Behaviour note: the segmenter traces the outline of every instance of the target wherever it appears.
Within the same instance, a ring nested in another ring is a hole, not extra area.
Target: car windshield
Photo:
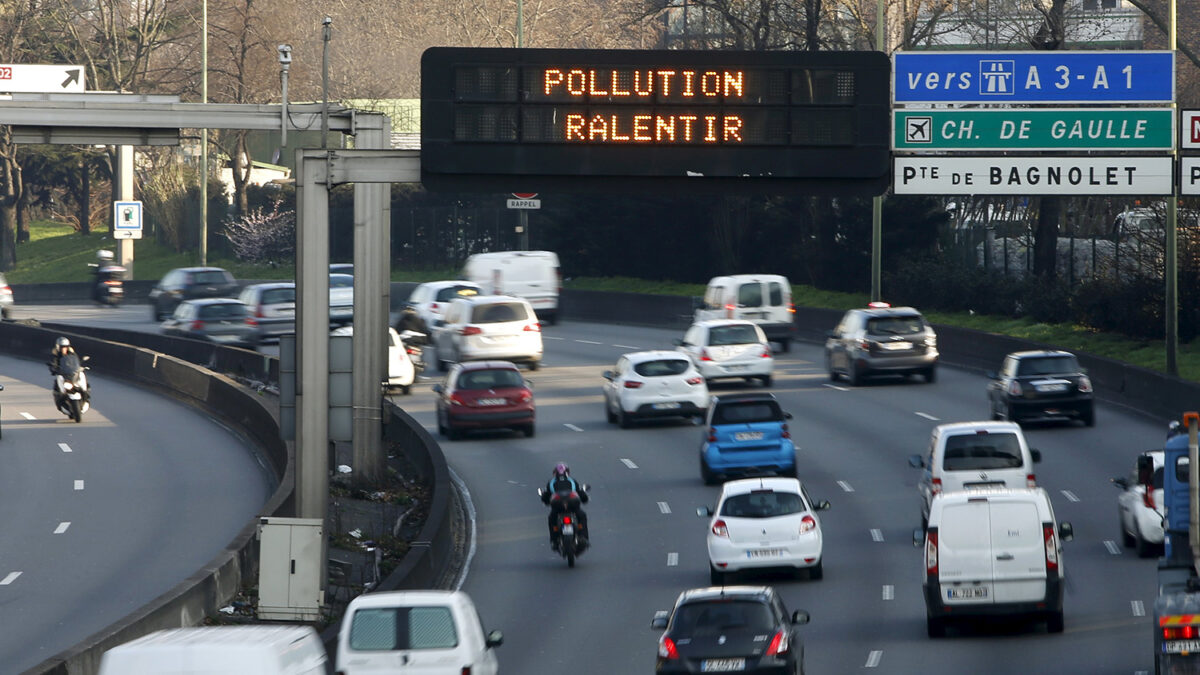
[[[295,288],[277,288],[264,291],[262,295],[261,303],[266,305],[291,303],[295,303],[296,292]]]
[[[649,377],[678,375],[686,371],[690,365],[690,361],[683,359],[665,359],[663,360],[645,361],[634,365],[634,371],[639,375]]]
[[[505,387],[524,387],[523,377],[517,371],[506,369],[494,369],[492,370],[474,370],[462,372],[458,378],[455,388],[462,390],[484,390]]]
[[[729,600],[695,602],[682,605],[676,611],[671,624],[672,631],[678,635],[719,634],[735,631],[766,633],[775,628],[769,608],[760,602]]]
[[[246,307],[239,303],[223,303],[202,306],[199,313],[200,317],[207,320],[215,320],[237,318],[242,318],[246,316]]]
[[[421,607],[366,608],[357,610],[354,614],[349,633],[350,649],[358,651],[388,651],[434,649],[451,649],[458,645],[454,620],[449,607],[429,606]]]
[[[1031,376],[1061,374],[1071,374],[1080,372],[1079,366],[1076,357],[1069,355],[1047,357],[1027,358],[1021,359],[1018,365],[1017,376]]]
[[[458,297],[469,297],[477,295],[478,291],[476,288],[468,286],[452,286],[440,290],[436,293],[435,302],[448,302]]]
[[[229,282],[226,271],[220,270],[205,270],[191,273],[191,279],[193,284],[225,284]]]
[[[753,401],[726,403],[719,404],[713,414],[713,424],[729,424],[763,422],[777,422],[783,420],[783,416],[777,402],[768,400],[766,401]]]
[[[473,308],[471,319],[471,323],[481,324],[510,322],[515,321],[523,321],[528,319],[528,314],[524,305],[520,303],[505,302],[480,305]]]
[[[920,333],[924,330],[925,326],[923,319],[917,315],[903,315],[899,316],[876,317],[867,320],[866,333],[880,335],[910,335]]]
[[[806,510],[799,494],[786,492],[777,492],[768,490],[746,494],[733,495],[726,499],[721,508],[720,515],[729,517],[752,518],[769,518],[800,513]]]
[[[1019,440],[1014,433],[997,433],[973,434],[951,436],[947,438],[944,459],[944,467],[946,471],[1016,468],[1023,464]]]
[[[748,344],[759,342],[758,334],[753,325],[745,324],[715,326],[710,329],[708,345],[713,346]]]

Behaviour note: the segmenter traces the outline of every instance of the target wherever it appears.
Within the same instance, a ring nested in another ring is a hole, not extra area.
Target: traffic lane
[[[78,425],[54,409],[49,388],[3,381],[0,412],[7,470],[0,473],[0,496],[6,516],[0,523],[0,581],[16,571],[21,574],[0,589],[0,606],[6,629],[0,636],[0,663],[19,672],[71,646],[127,615],[191,575],[223,549],[261,508],[273,488],[270,477],[246,443],[208,417],[167,398],[90,373],[94,393],[93,406]],[[1,360],[6,378],[37,382],[47,379],[43,364],[7,358]]]

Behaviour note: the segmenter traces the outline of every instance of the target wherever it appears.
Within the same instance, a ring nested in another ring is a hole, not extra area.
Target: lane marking
[[[640,350],[640,348],[636,346],[627,345],[619,344],[614,344],[611,346],[618,348],[631,349],[636,350]]]
[[[864,667],[869,668],[874,668],[878,666],[881,660],[882,654],[882,650],[872,650],[869,654]]]
[[[74,480],[74,490],[79,491],[84,490],[84,484],[85,486],[84,480]]]
[[[27,412],[21,412],[20,415],[21,416],[27,420],[36,420],[36,418],[31,414]]]
[[[575,425],[570,423],[568,423],[564,424],[564,426],[569,429],[577,432],[581,432],[584,430],[583,429]]]
[[[849,485],[846,481],[837,481],[837,485],[845,492],[850,493],[854,492],[853,487]]]
[[[939,418],[929,414],[922,412],[915,412],[916,415],[931,421],[939,421]]]
[[[1135,600],[1131,602],[1132,614],[1136,617],[1141,617],[1145,616],[1145,610],[1143,602],[1139,600]]]
[[[1078,503],[1081,499],[1072,492],[1068,490],[1061,490],[1061,492],[1069,501]]]
[[[884,540],[882,532],[880,529],[871,529],[870,532],[873,542],[883,542]]]
[[[583,344],[598,345],[602,345],[603,343],[598,341],[582,340],[576,338],[575,342]]]
[[[60,523],[54,531],[53,534],[61,534],[66,532],[70,525],[69,521],[60,522]]]
[[[637,469],[638,467],[633,461],[627,458],[621,458],[620,461],[626,466],[630,469]]]
[[[68,444],[64,443],[57,443],[58,447],[60,448],[62,452],[67,453],[73,452],[72,451]]]
[[[1103,544],[1110,554],[1115,555],[1120,555],[1121,551],[1115,542],[1111,540],[1104,540]]]
[[[667,566],[669,567],[678,566],[678,552],[671,552],[667,554]]]
[[[667,502],[661,501],[657,503],[659,509],[662,514],[671,514],[672,512]]]
[[[19,571],[15,571],[8,574],[4,579],[0,580],[0,585],[9,585],[19,577],[23,573]]]
[[[543,335],[543,340],[564,340],[567,338],[550,336]]]
[[[894,585],[884,585],[882,588],[882,600],[889,601],[894,599]]]
[[[833,384],[827,383],[823,383],[823,386],[840,391],[850,391],[849,388]]]

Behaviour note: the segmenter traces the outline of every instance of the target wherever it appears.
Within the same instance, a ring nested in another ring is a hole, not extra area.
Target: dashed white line
[[[575,425],[570,423],[568,423],[564,424],[564,426],[569,429],[577,432],[581,432],[584,430],[583,429]]]
[[[68,444],[64,443],[57,443],[58,447],[60,448],[62,452],[67,453],[73,452],[72,451]]]
[[[845,492],[850,493],[854,492],[854,488],[845,481],[837,481],[837,485]]]
[[[31,414],[27,412],[19,412],[20,416],[21,416],[27,420],[36,420],[36,418]]]
[[[582,340],[576,339],[575,342],[583,344],[598,345],[604,344],[598,341]]]
[[[915,412],[916,415],[931,421],[939,421],[939,418],[929,414],[922,412]]]
[[[639,350],[640,348],[636,346],[627,345],[619,344],[614,344],[611,346],[618,348],[630,349]]]
[[[543,335],[543,340],[564,340],[567,338],[550,336]]]
[[[882,599],[886,601],[894,600],[894,585],[884,585],[882,588]]]
[[[849,391],[849,388],[833,384],[827,383],[823,383],[823,386],[840,391]]]
[[[1140,600],[1134,600],[1130,602],[1133,616],[1137,617],[1141,617],[1145,616],[1145,610],[1143,602]]]
[[[79,491],[85,490],[84,489],[85,484],[84,480],[74,480],[74,490]]]
[[[668,503],[661,501],[657,503],[659,509],[662,514],[669,514],[672,512]]]
[[[883,542],[884,540],[882,532],[880,529],[871,529],[870,532],[873,542]]]
[[[1079,502],[1080,498],[1072,492],[1068,490],[1061,490],[1061,492],[1065,498],[1072,502]]]
[[[667,566],[672,567],[678,565],[678,552],[669,552],[667,555]]]
[[[627,458],[621,458],[620,461],[626,466],[630,469],[637,469],[638,467],[633,461]]]
[[[882,657],[882,650],[872,650],[869,654],[864,667],[869,668],[873,668],[878,667]]]
[[[15,571],[10,573],[1,580],[0,581],[0,586],[5,585],[9,585],[19,577],[23,573],[19,571]]]
[[[1109,553],[1113,555],[1120,555],[1121,551],[1117,544],[1111,540],[1104,540],[1103,544]]]
[[[56,528],[53,533],[56,534],[62,534],[66,532],[70,525],[70,521],[64,521],[59,524]]]

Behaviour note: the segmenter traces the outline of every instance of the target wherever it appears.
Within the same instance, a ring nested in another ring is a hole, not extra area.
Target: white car
[[[635,419],[662,417],[703,417],[709,403],[709,393],[704,379],[688,358],[674,351],[644,351],[625,354],[619,358],[613,370],[605,371],[603,389],[607,421],[628,428]]]
[[[809,579],[820,579],[823,575],[823,542],[820,520],[816,512],[830,508],[829,501],[814,502],[807,494],[801,482],[794,478],[770,477],[741,479],[725,483],[715,511],[707,507],[698,508],[698,515],[711,517],[707,541],[712,585],[722,585],[729,574],[752,569],[779,568],[795,571],[807,571]]]
[[[676,342],[678,351],[688,355],[707,382],[722,378],[742,378],[749,382],[757,379],[766,387],[772,386],[774,360],[771,348],[761,328],[753,322],[742,320],[707,320],[694,323],[686,332],[684,338]]]
[[[451,302],[444,319],[436,322],[433,337],[439,370],[445,373],[449,364],[475,360],[501,360],[527,364],[531,371],[538,368],[543,355],[543,345],[540,324],[529,302],[513,296],[475,296],[458,298]]]
[[[429,333],[437,320],[442,319],[445,311],[452,300],[461,297],[470,297],[483,294],[483,290],[479,284],[469,281],[453,280],[422,283],[413,290],[404,304],[398,323],[400,328]]]
[[[1154,450],[1140,454],[1132,472],[1126,477],[1113,478],[1112,483],[1121,489],[1118,499],[1119,523],[1124,545],[1135,548],[1140,558],[1155,555],[1164,542],[1164,492],[1163,483],[1164,451]],[[1152,489],[1147,494],[1147,481]],[[1139,478],[1139,463],[1143,467]]]
[[[330,322],[336,324],[348,323],[353,320],[354,298],[354,277],[347,274],[335,274],[329,274],[329,302]]]
[[[402,338],[394,329],[388,327],[388,375],[385,381],[385,388],[390,392],[398,391],[403,394],[409,394],[416,377],[416,370],[409,351]],[[353,336],[353,326],[343,326],[331,331],[331,336]]]

